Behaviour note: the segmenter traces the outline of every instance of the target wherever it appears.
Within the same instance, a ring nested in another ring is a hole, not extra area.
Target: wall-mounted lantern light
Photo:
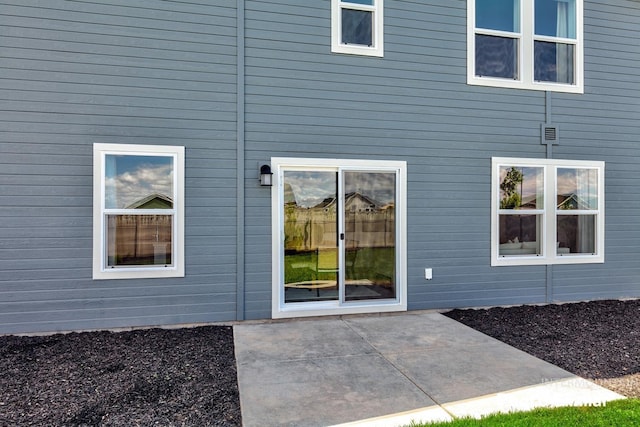
[[[272,181],[273,173],[271,172],[271,168],[269,164],[264,164],[260,166],[260,185],[263,186],[272,186]]]

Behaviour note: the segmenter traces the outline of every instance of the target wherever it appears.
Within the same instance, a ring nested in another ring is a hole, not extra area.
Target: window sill
[[[382,58],[384,55],[383,49],[379,48],[363,46],[351,45],[346,45],[340,44],[332,46],[331,52],[334,53],[354,55],[365,56],[378,57]]]
[[[504,79],[488,77],[468,77],[467,84],[471,85],[491,87],[517,89],[529,90],[546,91],[569,93],[583,94],[584,92],[582,85],[572,85],[557,83],[535,82],[531,83],[527,83],[517,80]]]
[[[95,270],[92,279],[97,280],[126,279],[164,278],[185,277],[184,269],[176,267],[161,267],[157,268],[139,267],[132,267],[128,268],[118,268],[103,270]]]
[[[523,266],[546,265],[579,264],[593,264],[604,263],[604,256],[592,255],[569,254],[567,255],[561,255],[553,257],[533,256],[500,256],[497,258],[492,259],[491,266],[493,267],[508,266]]]

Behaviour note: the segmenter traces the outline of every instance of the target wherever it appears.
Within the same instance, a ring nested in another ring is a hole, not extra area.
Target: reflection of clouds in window
[[[345,177],[345,193],[358,193],[367,197],[377,202],[382,205],[389,204],[395,202],[395,173],[382,173],[360,172],[347,173]]]
[[[115,209],[124,208],[146,197],[157,194],[173,198],[173,158],[163,156],[106,155],[105,188],[105,198],[106,208]]]
[[[289,191],[292,191],[297,206],[308,208],[316,206],[326,199],[332,199],[336,197],[337,183],[337,172],[286,171],[284,175],[285,182],[284,186],[287,192],[287,197],[291,198]],[[383,205],[395,202],[395,173],[347,172],[345,176],[345,193],[359,193]]]
[[[542,193],[543,180],[542,177],[542,168],[523,168],[523,181],[522,192],[523,200],[530,198],[535,198]]]
[[[336,172],[320,172],[298,171],[287,171],[285,174],[285,186],[288,184],[293,192],[297,206],[309,208],[317,205],[324,200],[328,198],[334,198],[336,195]]]

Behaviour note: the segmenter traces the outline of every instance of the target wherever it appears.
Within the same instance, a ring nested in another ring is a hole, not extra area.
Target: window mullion
[[[565,215],[596,215],[598,214],[598,210],[575,210],[571,209],[573,210],[556,210],[556,215],[560,216]]]
[[[534,41],[548,42],[553,43],[560,43],[564,44],[577,45],[577,40],[575,39],[570,38],[554,37],[550,36],[534,35]]]
[[[519,63],[520,67],[519,77],[519,81],[527,83],[533,82],[534,73],[533,68],[534,70],[534,23],[533,16],[535,16],[534,4],[533,0],[523,0],[520,13],[521,19],[521,29],[522,37],[520,40]]]
[[[547,231],[547,242],[546,247],[548,251],[548,255],[550,259],[555,259],[557,256],[557,200],[558,196],[557,187],[557,166],[545,168],[545,181],[547,184],[545,187],[545,191],[547,195],[545,203],[545,208],[548,213],[548,221],[545,228]]]
[[[174,215],[177,209],[173,208],[171,209],[104,209],[104,214],[107,215]]]
[[[499,209],[498,214],[501,215],[540,215],[545,213],[544,209]]]
[[[521,39],[521,33],[512,32],[506,31],[496,30],[480,28],[476,28],[474,33],[481,35],[487,35],[501,37],[517,39]]]
[[[376,4],[372,5],[368,5],[358,4],[346,2],[341,2],[340,4],[340,8],[344,9],[357,10],[366,11],[375,13],[377,9],[377,5]]]

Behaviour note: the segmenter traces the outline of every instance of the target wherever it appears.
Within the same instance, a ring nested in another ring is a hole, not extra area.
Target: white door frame
[[[321,159],[273,157],[270,162],[273,174],[272,199],[272,318],[281,318],[363,313],[407,311],[406,238],[406,161],[359,160],[349,159]],[[396,172],[396,298],[392,300],[370,300],[346,302],[334,301],[320,301],[297,303],[284,303],[284,226],[284,184],[282,179],[284,170],[323,170],[338,172],[348,170],[371,172]]]

